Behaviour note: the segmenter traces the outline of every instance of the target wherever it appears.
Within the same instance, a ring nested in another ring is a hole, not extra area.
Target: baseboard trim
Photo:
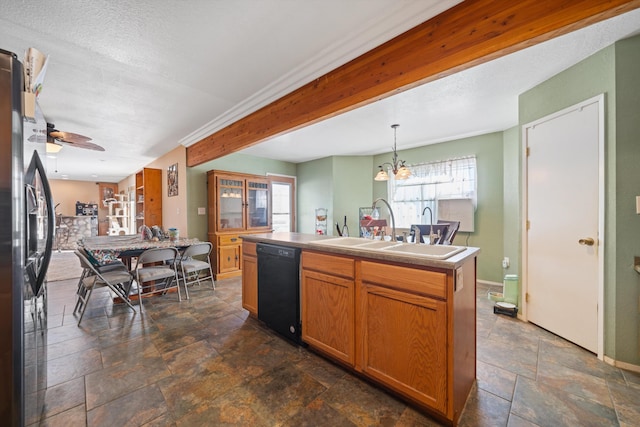
[[[640,373],[640,366],[624,362],[618,361],[614,359],[607,356],[604,356],[604,360],[607,364],[636,373]]]

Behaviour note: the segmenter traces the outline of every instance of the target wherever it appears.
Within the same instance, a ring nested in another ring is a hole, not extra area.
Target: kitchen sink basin
[[[382,251],[392,253],[406,255],[413,255],[421,257],[437,259],[446,259],[453,255],[465,250],[466,247],[442,245],[433,245],[415,244],[378,240],[371,240],[353,237],[338,237],[329,239],[316,241],[308,243],[311,245],[334,247],[349,248],[355,250],[360,250],[370,252],[378,252]]]
[[[355,237],[337,237],[335,238],[321,240],[310,242],[310,245],[333,246],[336,247],[349,247],[358,246],[372,242],[371,240]]]
[[[402,253],[401,254],[422,256],[437,259],[445,259],[466,249],[465,247],[444,245],[434,245],[412,244],[401,244],[381,249],[387,252]]]
[[[347,247],[361,249],[380,249],[398,245],[402,243],[396,242],[380,240],[374,240],[352,237],[338,237],[335,238],[310,242],[311,245],[317,245],[339,247]]]
[[[368,249],[381,249],[388,248],[400,245],[402,243],[398,242],[378,240],[367,240],[365,241],[367,242],[357,246],[357,248]]]

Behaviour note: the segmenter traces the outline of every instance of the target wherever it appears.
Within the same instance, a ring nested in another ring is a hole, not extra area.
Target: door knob
[[[595,242],[596,241],[592,238],[588,237],[588,238],[581,239],[577,242],[581,245],[589,246],[593,246]]]

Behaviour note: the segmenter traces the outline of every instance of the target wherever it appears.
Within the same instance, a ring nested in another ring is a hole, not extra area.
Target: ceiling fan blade
[[[50,136],[56,139],[74,143],[81,142],[86,142],[92,139],[83,135],[67,132],[59,131],[55,129],[49,132]]]
[[[103,147],[97,144],[87,141],[73,141],[58,139],[55,141],[63,145],[72,147],[79,148],[87,149],[97,151],[106,151]]]

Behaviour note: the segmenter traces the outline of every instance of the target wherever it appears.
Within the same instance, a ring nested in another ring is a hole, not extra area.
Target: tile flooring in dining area
[[[216,281],[216,291],[205,285],[190,287],[190,300],[178,301],[176,293],[144,299],[142,314],[133,312],[124,305],[113,305],[105,288],[95,291],[80,328],[73,313],[77,279],[60,280],[48,284],[47,389],[43,390],[45,406],[40,425],[53,426],[338,426],[435,426],[439,424],[400,400],[305,349],[291,345],[250,317],[241,306],[241,279],[235,278]],[[485,298],[489,287],[480,284],[477,289],[477,383],[468,400],[460,421],[461,426],[640,426],[640,375],[609,366],[591,354],[535,326],[492,312],[492,303]]]

